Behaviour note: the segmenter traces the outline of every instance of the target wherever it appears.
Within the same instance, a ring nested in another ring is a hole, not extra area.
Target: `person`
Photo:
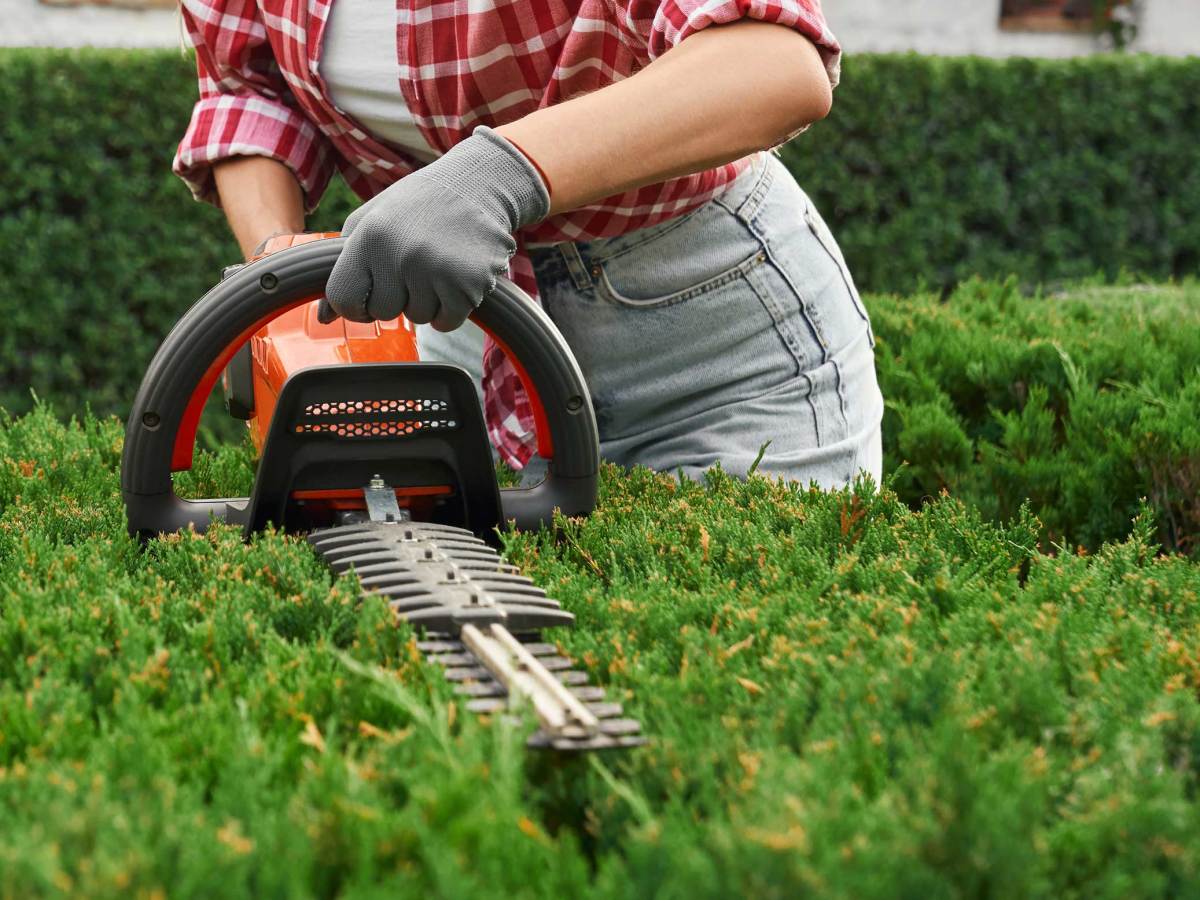
[[[421,358],[459,363],[480,382],[489,434],[501,457],[519,469],[534,457],[531,411],[510,362],[465,319],[505,272],[541,304],[571,346],[592,394],[605,459],[699,478],[714,463],[739,476],[756,469],[829,488],[847,484],[863,471],[880,480],[882,399],[876,382],[871,324],[840,249],[811,201],[775,155],[768,152],[828,114],[840,69],[840,48],[815,0],[182,0],[182,16],[196,53],[200,96],[172,166],[198,198],[221,205],[244,254],[274,235],[300,232],[336,169],[365,203],[346,219],[344,249],[329,279],[320,316],[361,321],[405,315],[417,325]]]

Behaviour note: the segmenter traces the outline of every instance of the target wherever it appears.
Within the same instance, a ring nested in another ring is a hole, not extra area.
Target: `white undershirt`
[[[335,106],[372,134],[427,162],[441,155],[430,146],[415,123],[399,87],[400,75],[397,44],[396,0],[334,0],[325,26],[318,69]],[[481,372],[484,333],[469,321],[452,333],[439,333],[429,325],[418,325],[415,329],[419,355],[422,360],[459,364],[471,372],[482,405]]]
[[[374,136],[395,145],[427,163],[441,155],[431,147],[416,124],[399,87],[400,77],[397,42],[397,8],[395,0],[333,0],[324,30],[319,65],[319,73],[335,106]]]

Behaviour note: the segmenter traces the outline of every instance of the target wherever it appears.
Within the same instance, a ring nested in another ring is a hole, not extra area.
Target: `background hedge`
[[[125,412],[154,349],[178,316],[217,279],[223,266],[240,258],[219,210],[194,202],[185,186],[169,172],[173,151],[187,124],[196,95],[193,63],[178,52],[53,51],[20,49],[0,51],[0,248],[0,371],[0,405],[17,412],[30,407],[30,388],[64,408],[80,408],[87,402],[98,412]],[[352,208],[349,195],[340,182],[321,209],[321,223],[337,225]]]
[[[785,158],[830,221],[862,286],[870,290],[904,290],[922,283],[940,289],[970,277],[1019,275],[1026,284],[1130,271],[1146,277],[1182,276],[1200,270],[1200,58],[1176,60],[1145,56],[1103,56],[1065,60],[908,57],[850,57],[830,118],[786,148]]]
[[[885,472],[901,497],[914,506],[947,490],[995,520],[1013,517],[1026,502],[1042,523],[1043,540],[1092,548],[1121,535],[1144,497],[1155,507],[1160,540],[1167,549],[1195,554],[1200,550],[1200,285],[1080,287],[1047,295],[1025,296],[1012,278],[1005,283],[968,281],[944,301],[934,294],[868,297],[878,339],[876,359],[886,406],[884,424]]]
[[[973,275],[1019,276],[1028,283],[1131,269],[1153,277],[1181,276],[1200,269],[1200,62],[1143,57],[1102,57],[1062,61],[852,56],[831,117],[785,149],[784,157],[831,221],[863,290],[898,291],[923,283],[939,289]],[[97,412],[123,412],[154,346],[174,320],[237,254],[219,212],[195,202],[169,171],[170,158],[188,120],[196,90],[191,61],[178,52],[9,50],[0,57],[0,317],[0,404],[15,413],[30,407],[29,389],[73,407],[89,401]],[[339,180],[310,224],[336,229],[353,204]]]

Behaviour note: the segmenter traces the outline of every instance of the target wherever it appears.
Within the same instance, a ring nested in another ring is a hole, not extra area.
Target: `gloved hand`
[[[325,323],[340,315],[353,321],[387,320],[402,314],[416,324],[430,323],[441,332],[456,329],[492,290],[516,249],[513,231],[543,219],[549,210],[549,193],[535,166],[515,146],[487,126],[481,126],[442,157],[391,186],[349,216],[341,233],[348,238],[329,278],[318,316]]]

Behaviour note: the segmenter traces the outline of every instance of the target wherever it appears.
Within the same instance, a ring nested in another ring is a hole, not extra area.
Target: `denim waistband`
[[[600,238],[584,241],[564,241],[559,244],[530,244],[527,248],[535,264],[542,258],[558,252],[559,248],[567,244],[573,244],[588,257],[594,259],[604,259],[622,251],[624,247],[647,239],[657,233],[673,228],[681,220],[697,210],[690,210],[684,214],[609,238]],[[750,159],[750,164],[718,194],[712,198],[735,210],[749,198],[762,174],[768,160],[768,152],[761,152]]]
[[[632,246],[650,239],[660,233],[674,229],[708,204],[703,204],[695,209],[655,224],[616,236],[585,241],[530,245],[527,249],[535,270],[541,278],[565,265],[578,286],[583,286],[582,282],[590,280],[587,275],[594,266]],[[737,209],[751,197],[762,178],[770,159],[768,152],[760,152],[753,157],[750,165],[708,203],[717,202],[730,209]]]

